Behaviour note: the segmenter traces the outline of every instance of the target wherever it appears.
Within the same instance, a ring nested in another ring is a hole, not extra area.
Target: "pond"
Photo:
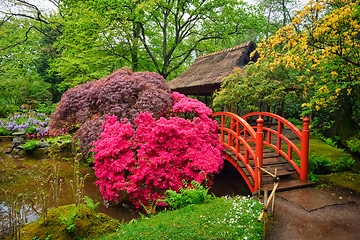
[[[91,167],[81,166],[75,165],[72,159],[63,158],[54,160],[49,158],[48,154],[40,154],[29,156],[25,155],[22,150],[11,153],[7,153],[11,148],[11,142],[0,142],[0,238],[9,233],[9,225],[16,223],[15,221],[23,223],[35,222],[40,216],[41,209],[70,204],[75,203],[75,191],[82,196],[88,196],[96,202],[100,202],[98,211],[108,215],[109,216],[127,222],[139,216],[135,208],[130,202],[125,200],[117,203],[104,201],[98,187],[94,183],[96,179],[94,171]],[[240,174],[237,171],[230,163],[225,162],[223,170],[214,177],[214,182],[209,191],[217,196],[232,195],[247,195],[251,194]],[[83,186],[79,183],[83,180]]]

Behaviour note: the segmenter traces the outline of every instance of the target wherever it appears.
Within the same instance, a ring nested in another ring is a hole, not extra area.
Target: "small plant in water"
[[[6,201],[2,204],[5,204],[4,209],[6,209],[5,214],[0,220],[2,221],[1,228],[2,228],[0,233],[8,231],[8,235],[10,235],[11,239],[21,239],[20,228],[27,222],[28,210],[25,203],[27,199],[27,194],[22,194],[12,193],[7,190],[0,188],[0,192],[3,192],[3,197],[4,195]],[[0,239],[2,236],[0,234]]]
[[[60,176],[59,172],[60,166],[60,162],[55,162],[50,160],[48,161],[43,161],[41,166],[39,168],[39,174],[34,177],[35,182],[37,185],[37,198],[41,200],[40,205],[41,213],[38,212],[39,216],[40,214],[44,215],[44,224],[47,225],[47,213],[49,208],[57,206],[60,195],[62,190],[63,180]]]

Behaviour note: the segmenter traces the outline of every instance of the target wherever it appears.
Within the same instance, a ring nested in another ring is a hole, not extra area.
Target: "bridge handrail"
[[[233,118],[242,124],[245,129],[247,129],[251,137],[251,139],[255,139],[256,138],[256,134],[254,130],[250,124],[241,117],[233,113],[227,112],[215,112],[217,113],[213,113],[211,117],[213,118],[214,117],[224,115],[228,116]]]
[[[302,132],[294,125],[286,119],[278,115],[272,113],[264,112],[252,112],[247,114],[241,117],[246,120],[248,117],[255,116],[268,116],[274,118],[278,120],[282,123],[289,127],[299,138],[301,141],[302,139]]]
[[[278,120],[278,130],[277,132],[270,128],[265,128],[263,129],[273,133],[278,136],[278,146],[273,145],[269,142],[263,142],[267,145],[273,148],[286,159],[287,159],[294,168],[300,175],[300,180],[307,180],[308,162],[309,140],[309,120],[306,116],[303,120],[303,131],[301,131],[294,125],[290,122],[284,118],[278,115],[272,113],[264,112],[253,112],[245,115],[242,118],[246,119],[252,116],[259,116],[259,118],[266,116],[271,117]],[[301,150],[292,142],[287,138],[283,135],[280,129],[281,123],[285,125],[291,129],[299,138],[301,142]],[[291,149],[293,149],[299,156],[301,160],[301,166],[297,166],[295,162],[293,161],[292,156]],[[285,153],[281,148],[281,138],[288,144],[288,154]],[[256,126],[253,127],[256,129]],[[267,140],[270,141],[270,139]]]

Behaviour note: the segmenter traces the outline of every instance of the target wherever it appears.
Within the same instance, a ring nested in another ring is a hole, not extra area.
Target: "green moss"
[[[319,176],[319,179],[322,181],[328,182],[337,186],[349,189],[355,192],[360,194],[360,175],[355,173],[345,172],[341,172],[343,173],[331,173],[333,174]]]
[[[72,232],[66,229],[66,225],[61,223],[60,217],[68,215],[77,207],[73,204],[48,210],[47,219],[49,219],[45,223],[43,215],[37,222],[25,225],[21,230],[22,234],[22,239],[43,239],[47,238],[60,240],[75,239],[92,238],[100,234],[103,234],[114,231],[118,225],[118,221],[102,213],[98,213],[86,205],[82,205],[81,211],[74,221],[74,228]]]
[[[325,157],[334,162],[338,161],[340,159],[346,155],[350,156],[350,154],[344,153],[344,151],[327,144],[322,140],[319,138],[315,136],[311,136],[310,140],[309,141],[309,156],[314,155],[318,156]],[[300,149],[301,149],[301,144],[302,143],[298,142],[294,144]],[[299,160],[299,155],[295,154],[293,155],[294,159]],[[286,146],[282,146],[282,150],[287,151],[287,144]]]
[[[312,137],[310,140],[309,145],[309,155],[314,155],[326,157],[333,161],[336,161],[342,157],[345,153],[341,150],[327,144],[320,139],[316,137]]]

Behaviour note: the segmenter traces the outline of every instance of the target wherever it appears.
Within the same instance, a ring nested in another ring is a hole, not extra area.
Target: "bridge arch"
[[[263,167],[264,145],[276,151],[277,156],[281,156],[288,161],[298,174],[301,181],[307,181],[308,161],[309,135],[309,119],[304,117],[303,124],[303,130],[301,131],[289,121],[278,115],[266,112],[255,112],[247,114],[241,117],[233,113],[225,112],[216,112],[211,116],[218,120],[218,129],[221,144],[226,147],[225,157],[239,172],[245,180],[252,193],[262,186],[262,171],[258,168]],[[301,141],[301,150],[289,139],[283,133],[284,126],[291,130]],[[295,162],[293,158],[293,152],[299,156],[301,162],[299,167]],[[268,126],[264,125],[264,117],[266,117]],[[256,119],[256,124],[250,125],[250,123],[255,123],[254,116]],[[286,145],[288,149],[283,149]]]

